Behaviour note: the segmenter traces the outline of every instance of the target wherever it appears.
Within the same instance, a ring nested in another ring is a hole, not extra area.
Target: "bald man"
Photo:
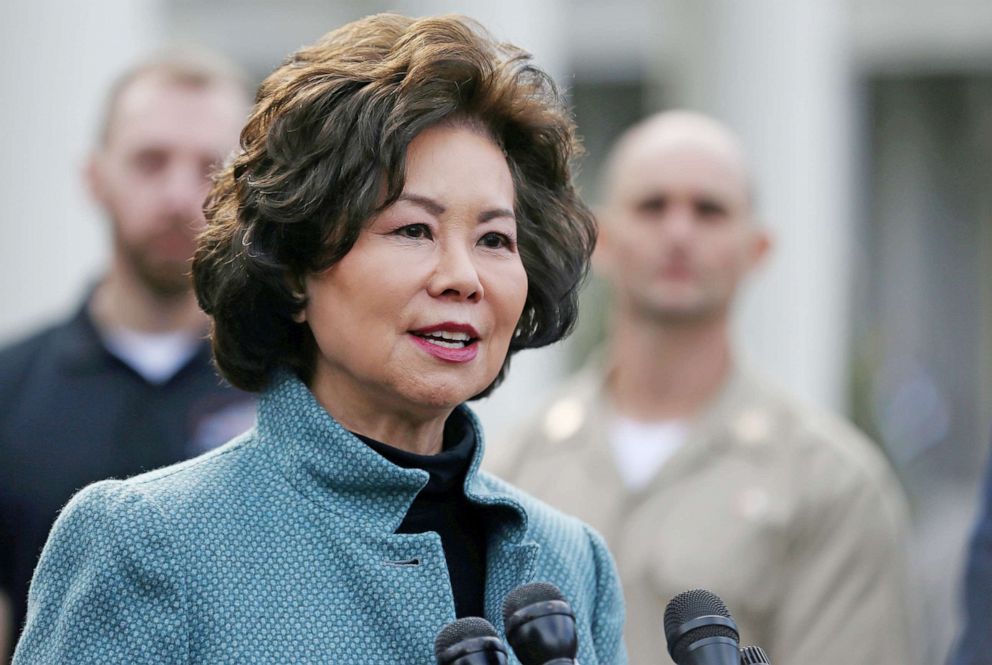
[[[492,470],[548,502],[593,524],[605,537],[617,559],[627,602],[626,644],[634,665],[668,664],[662,619],[670,598],[690,588],[709,588],[725,601],[740,628],[742,643],[763,646],[773,663],[784,665],[904,665],[912,663],[904,565],[905,504],[895,479],[876,447],[847,423],[797,402],[771,385],[735,355],[730,335],[732,307],[742,284],[770,252],[769,236],[756,220],[748,167],[738,139],[716,121],[687,111],[655,115],[632,128],[619,140],[608,160],[596,267],[612,284],[614,294],[610,341],[523,431],[490,451]]]
[[[250,427],[254,419],[253,399],[223,383],[212,366],[205,336],[208,321],[195,302],[188,270],[196,235],[205,225],[202,209],[211,171],[235,149],[250,100],[239,74],[217,58],[202,54],[168,54],[126,72],[110,94],[103,124],[85,173],[93,198],[106,214],[113,246],[110,264],[72,317],[0,351],[0,663],[4,662],[25,617],[29,578],[59,509],[82,486],[109,477],[123,477],[197,455]],[[38,260],[50,260],[41,246]]]

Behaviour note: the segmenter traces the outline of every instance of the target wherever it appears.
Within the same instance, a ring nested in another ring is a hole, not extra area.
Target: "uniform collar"
[[[686,442],[684,455],[694,457],[707,454],[716,448],[741,444],[749,446],[760,443],[766,438],[771,416],[767,411],[762,396],[765,391],[764,383],[759,380],[747,361],[735,355],[728,376],[715,394],[696,415],[688,419],[690,427],[690,437]],[[608,419],[610,398],[607,389],[611,366],[605,349],[601,348],[592,354],[579,374],[576,394],[584,403],[588,410],[599,409],[595,419],[600,421]]]
[[[745,361],[737,361],[720,391],[696,419],[696,429],[701,439],[708,439],[722,445],[743,447],[756,451],[764,449],[772,439],[777,428],[778,415],[768,397],[773,391],[763,378]]]

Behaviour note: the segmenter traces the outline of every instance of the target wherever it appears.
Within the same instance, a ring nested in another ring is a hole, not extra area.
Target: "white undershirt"
[[[662,466],[684,443],[688,430],[686,423],[680,420],[671,420],[652,422],[639,421],[619,416],[612,416],[609,429],[609,439],[618,471],[626,486],[632,490],[640,490],[650,483]]]
[[[162,333],[146,333],[120,328],[108,331],[102,331],[101,335],[109,351],[133,369],[150,383],[161,384],[173,377],[196,353],[200,339],[186,331],[173,331]]]

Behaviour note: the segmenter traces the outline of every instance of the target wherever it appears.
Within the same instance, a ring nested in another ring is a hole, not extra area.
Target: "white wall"
[[[673,69],[674,97],[689,106],[719,116],[741,136],[753,164],[760,212],[775,236],[776,246],[766,266],[746,288],[740,307],[737,334],[740,346],[754,363],[806,399],[842,412],[845,400],[851,259],[851,186],[857,152],[852,141],[848,13],[843,3],[814,0],[702,0],[672,3],[673,15],[685,26],[668,52],[679,60]]]
[[[81,180],[81,167],[93,137],[103,97],[116,74],[133,59],[160,44],[157,0],[103,0],[94,3],[69,0],[15,0],[0,3],[0,88],[4,92],[0,112],[0,127],[4,128],[3,158],[0,162],[0,279],[3,306],[0,310],[0,342],[9,340],[74,308],[81,293],[96,276],[107,254],[106,225],[88,199]]]

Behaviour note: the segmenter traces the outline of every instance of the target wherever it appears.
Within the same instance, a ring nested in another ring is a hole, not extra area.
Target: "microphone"
[[[502,609],[507,640],[522,665],[577,665],[576,658],[578,647],[578,640],[574,613],[558,587],[546,581],[519,586],[509,593],[504,601]]]
[[[664,614],[664,627],[669,653],[677,665],[740,665],[739,634],[736,625],[722,600],[714,593],[699,588],[681,593],[669,602]]]
[[[507,651],[494,627],[487,620],[477,617],[466,617],[447,624],[438,634],[435,641],[435,654],[437,665],[507,665],[508,661]]]
[[[770,665],[768,658],[763,649],[757,646],[747,646],[740,649],[740,661],[741,665]]]

